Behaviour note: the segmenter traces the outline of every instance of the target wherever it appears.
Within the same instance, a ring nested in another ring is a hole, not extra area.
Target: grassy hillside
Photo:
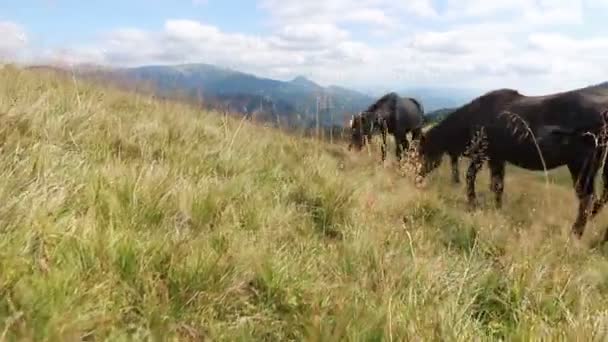
[[[606,338],[608,297],[608,262],[603,251],[587,247],[603,233],[604,216],[589,228],[582,244],[567,239],[576,206],[570,185],[561,178],[545,186],[542,175],[512,170],[507,175],[505,207],[500,213],[490,209],[487,171],[481,172],[479,189],[486,208],[474,214],[464,212],[463,189],[449,185],[449,170],[445,167],[430,180],[427,189],[418,190],[394,168],[378,166],[378,154],[348,154],[343,146],[324,145],[183,106],[85,85],[39,73],[6,69],[0,73],[0,340],[82,340],[294,340],[477,340],[482,338],[596,340]]]
[[[315,113],[319,110],[319,121],[320,125],[329,127],[336,124],[341,124],[344,117],[360,111],[374,102],[373,98],[359,92],[335,86],[323,87],[301,76],[289,81],[281,81],[257,76],[208,64],[185,64],[181,65],[157,65],[120,69],[85,71],[82,75],[94,78],[107,80],[114,84],[137,84],[140,89],[140,82],[148,83],[157,95],[173,97],[177,96],[197,102],[202,98],[216,107],[227,107],[238,113],[249,113],[264,105],[264,112],[273,112],[266,117],[266,121],[276,123],[278,116],[285,123],[295,128],[317,123]],[[252,105],[244,105],[243,98],[247,98]]]

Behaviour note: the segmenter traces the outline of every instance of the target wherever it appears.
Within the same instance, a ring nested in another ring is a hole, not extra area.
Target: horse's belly
[[[543,159],[537,158],[533,159],[507,159],[507,163],[508,162],[518,167],[534,171],[540,171],[553,169],[560,166],[565,163],[559,163],[543,161]]]
[[[535,171],[551,170],[557,168],[566,164],[566,162],[562,161],[558,161],[551,159],[546,159],[537,158],[533,159],[525,160],[518,159],[506,160],[510,163],[519,167],[530,170]]]
[[[548,148],[545,146],[530,144],[519,144],[515,145],[504,145],[499,152],[500,155],[503,155],[506,161],[512,164],[526,169],[538,171],[553,169],[567,164],[571,157],[567,150],[568,149],[562,149]]]

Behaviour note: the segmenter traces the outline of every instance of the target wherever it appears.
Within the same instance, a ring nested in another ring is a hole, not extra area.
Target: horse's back
[[[544,121],[560,122],[573,125],[581,124],[585,125],[587,120],[596,121],[601,113],[608,109],[608,91],[598,92],[600,91],[591,92],[583,90],[575,90],[543,96],[525,96],[512,103],[509,109],[515,113],[519,113],[522,117]]]
[[[498,119],[504,111],[508,109],[513,103],[526,97],[514,89],[504,88],[491,91],[474,99],[468,104],[461,107],[449,116],[450,124],[455,126],[470,125],[474,126],[481,125],[494,125],[494,121]]]
[[[608,111],[608,88],[594,88],[590,89],[587,89],[580,92],[583,97],[585,102],[590,106],[592,106],[603,112]]]
[[[396,120],[404,124],[408,130],[416,129],[422,127],[424,119],[424,110],[420,102],[414,99],[405,97],[406,98],[400,98],[396,107]]]

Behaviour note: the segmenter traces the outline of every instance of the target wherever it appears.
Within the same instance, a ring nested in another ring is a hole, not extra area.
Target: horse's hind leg
[[[458,166],[458,155],[454,154],[450,155],[451,167],[452,181],[455,185],[460,183],[460,178]]]
[[[604,163],[602,173],[603,186],[603,190],[599,200],[595,202],[591,215],[591,218],[594,218],[602,209],[608,201],[608,160],[605,161],[600,159],[600,163]],[[604,155],[602,152],[602,159]],[[608,234],[606,237],[608,238]]]
[[[468,169],[467,174],[467,197],[469,209],[473,210],[476,206],[476,202],[475,183],[477,174],[482,167],[484,161],[479,157],[475,157],[477,158],[471,159],[471,163]]]
[[[396,148],[396,157],[398,161],[400,161],[402,157],[404,152],[408,150],[409,146],[409,145],[406,134],[402,134],[404,135],[397,135],[395,136]]]
[[[504,189],[505,161],[496,161],[490,160],[489,164],[491,176],[491,190],[495,195],[495,203],[498,210],[502,207],[502,200]]]
[[[594,193],[594,180],[598,167],[595,158],[590,158],[585,161],[568,165],[574,184],[575,189],[579,202],[577,217],[572,227],[572,232],[577,238],[581,238],[584,232],[585,227],[590,216],[592,209]]]
[[[421,139],[422,135],[422,130],[421,128],[417,128],[412,130],[412,141],[419,141]]]

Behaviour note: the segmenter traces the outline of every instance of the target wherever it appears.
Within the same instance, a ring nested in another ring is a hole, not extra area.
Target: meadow
[[[596,341],[608,338],[608,249],[596,246],[608,224],[605,213],[590,224],[581,242],[570,238],[570,231],[577,205],[568,175],[562,169],[551,173],[547,182],[543,174],[507,168],[504,209],[493,210],[487,168],[479,174],[478,189],[481,208],[475,212],[467,212],[463,185],[451,185],[447,161],[421,189],[395,165],[380,166],[377,150],[349,154],[345,145],[314,141],[190,106],[91,84],[49,73],[5,67],[0,73],[0,341],[147,340],[391,341],[564,340]]]

